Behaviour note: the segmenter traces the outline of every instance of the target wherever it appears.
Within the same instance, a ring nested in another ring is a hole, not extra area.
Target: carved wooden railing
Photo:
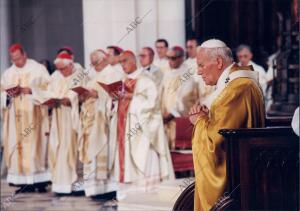
[[[299,210],[299,204],[298,200],[299,194],[299,137],[294,134],[291,127],[282,126],[280,127],[244,129],[234,129],[236,130],[224,129],[219,131],[226,139],[225,144],[227,155],[227,175],[228,179],[227,194],[224,194],[216,203],[212,210]],[[191,184],[178,198],[173,208],[174,211],[193,210],[193,206],[194,184]]]

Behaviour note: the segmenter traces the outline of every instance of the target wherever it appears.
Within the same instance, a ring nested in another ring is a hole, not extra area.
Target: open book
[[[89,90],[81,86],[77,86],[79,87],[74,87],[70,89],[75,92],[79,95],[81,95],[87,92],[89,92]]]
[[[110,84],[106,84],[99,82],[98,83],[110,96],[114,96],[114,97],[119,94],[119,93],[123,91],[122,90],[123,86],[124,86],[122,81],[118,81]]]
[[[53,106],[60,103],[61,99],[57,98],[51,98],[47,100],[43,102],[42,101],[42,105],[51,106]]]
[[[57,95],[56,95],[52,92],[48,90],[40,94],[42,96],[39,96],[38,102],[42,105],[50,106],[54,106],[55,104],[59,104],[61,100],[64,97],[57,97]]]
[[[21,87],[18,85],[13,85],[6,87],[6,88],[5,90],[9,96],[13,95],[17,95],[20,94],[21,90]]]

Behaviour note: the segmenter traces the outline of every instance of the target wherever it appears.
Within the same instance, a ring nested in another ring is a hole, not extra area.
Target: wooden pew
[[[225,145],[227,156],[227,164],[228,180],[227,193],[231,193],[230,195],[226,194],[218,200],[212,210],[299,210],[299,205],[298,201],[299,193],[299,137],[295,135],[290,126],[269,127],[277,124],[282,125],[290,125],[289,120],[272,118],[268,123],[268,128],[238,129],[225,129],[218,131],[226,138]],[[194,184],[190,184],[181,194],[174,205],[173,211],[193,210]]]
[[[227,192],[230,193],[235,189],[236,191],[229,197],[225,200],[220,199],[215,206],[216,210],[220,210],[228,200],[232,200],[237,204],[230,209],[247,210],[299,210],[299,137],[295,135],[291,127],[280,126],[282,127],[261,128],[251,129],[239,129],[235,130],[225,129],[219,131],[226,139],[227,167],[228,183]]]

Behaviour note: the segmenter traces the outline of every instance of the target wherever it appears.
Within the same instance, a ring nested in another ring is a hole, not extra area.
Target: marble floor
[[[49,191],[46,193],[25,193],[13,194],[16,188],[12,187],[9,187],[5,180],[1,179],[1,210],[10,211],[81,211],[85,210],[92,211],[161,211],[171,211],[176,200],[187,184],[187,179],[179,179],[171,181],[166,181],[160,184],[155,191],[147,192],[130,192],[125,195],[118,201],[97,202],[93,201],[89,198],[82,196],[70,196],[56,197]]]

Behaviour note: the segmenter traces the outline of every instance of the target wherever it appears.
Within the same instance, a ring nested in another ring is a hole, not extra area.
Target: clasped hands
[[[209,112],[209,109],[204,105],[200,106],[202,105],[197,104],[193,106],[190,110],[188,114],[189,114],[189,119],[192,124],[195,125],[199,117],[208,116]]]

